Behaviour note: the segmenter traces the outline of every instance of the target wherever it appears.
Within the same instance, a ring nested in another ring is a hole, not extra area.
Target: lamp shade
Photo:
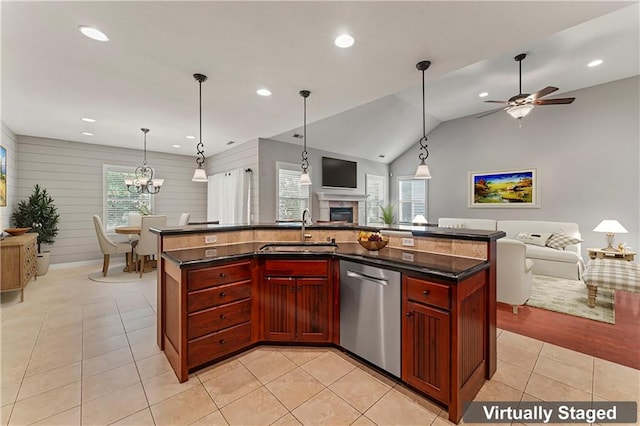
[[[192,180],[194,182],[206,182],[208,181],[206,173],[204,169],[198,168],[197,168],[194,173]]]
[[[301,185],[311,185],[312,182],[311,181],[308,173],[306,172],[308,171],[303,171],[300,176],[299,183]]]
[[[617,220],[603,220],[600,224],[593,229],[594,232],[613,233],[629,233]]]
[[[520,119],[524,117],[534,108],[534,104],[524,104],[522,105],[516,105],[511,107],[506,110],[513,118]]]
[[[428,222],[424,215],[418,214],[413,218],[412,223],[418,225],[426,225]]]
[[[419,165],[416,171],[416,173],[414,177],[416,179],[430,179],[431,175],[429,169],[427,165],[423,160]]]

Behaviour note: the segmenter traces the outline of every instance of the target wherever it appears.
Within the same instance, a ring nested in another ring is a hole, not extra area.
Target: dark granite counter
[[[198,268],[210,266],[223,262],[256,257],[254,256],[296,259],[315,257],[331,257],[359,262],[377,266],[405,271],[416,272],[430,277],[443,279],[449,281],[458,282],[490,266],[489,262],[482,260],[421,252],[395,248],[386,248],[372,253],[356,243],[339,243],[337,251],[332,253],[320,252],[296,252],[260,251],[266,243],[243,243],[224,245],[207,248],[196,248],[163,252],[162,257],[176,263],[181,268]]]

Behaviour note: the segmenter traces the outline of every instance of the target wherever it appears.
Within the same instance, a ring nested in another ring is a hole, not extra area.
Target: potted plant
[[[12,215],[11,218],[15,226],[20,227],[32,227],[31,232],[38,232],[37,243],[38,250],[37,271],[37,276],[44,275],[47,271],[49,267],[49,251],[42,252],[41,248],[41,244],[54,244],[58,231],[59,215],[53,199],[47,192],[47,190],[36,184],[33,192],[28,199],[20,201]]]
[[[380,208],[382,212],[382,214],[380,218],[383,222],[386,226],[392,225],[395,219],[394,212],[394,205],[390,204],[386,206],[380,206]]]

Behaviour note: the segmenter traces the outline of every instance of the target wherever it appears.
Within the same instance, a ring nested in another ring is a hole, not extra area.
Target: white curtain
[[[208,191],[207,214],[207,220],[210,221],[218,220],[220,224],[242,224],[249,223],[249,197],[251,174],[243,169],[238,169],[227,172],[219,173],[208,177]]]

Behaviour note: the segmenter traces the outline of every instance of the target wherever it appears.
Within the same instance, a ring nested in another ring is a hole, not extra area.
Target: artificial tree
[[[36,184],[33,192],[27,200],[21,200],[11,217],[13,222],[16,227],[31,227],[33,232],[38,232],[37,242],[38,253],[41,253],[41,243],[53,244],[58,233],[58,229],[59,215],[53,199],[48,193],[46,189]]]

